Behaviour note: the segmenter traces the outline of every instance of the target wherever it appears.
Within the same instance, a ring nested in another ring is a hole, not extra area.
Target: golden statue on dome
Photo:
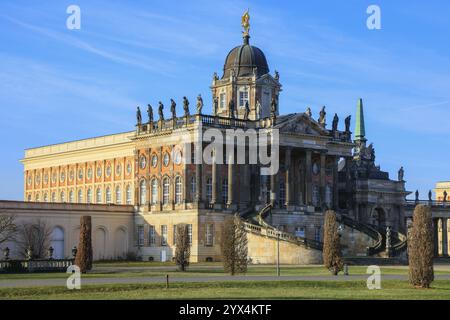
[[[247,9],[245,13],[243,15],[241,20],[241,24],[244,29],[243,33],[245,37],[249,35],[250,25],[249,21],[250,19],[249,10]]]

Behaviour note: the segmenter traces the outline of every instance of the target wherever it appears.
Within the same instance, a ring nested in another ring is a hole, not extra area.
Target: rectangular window
[[[143,225],[139,225],[138,227],[137,225],[138,239],[138,246],[143,246],[144,244],[144,227]]]
[[[161,246],[167,246],[167,225],[161,225]]]
[[[192,224],[188,224],[188,231],[189,245],[192,245]]]
[[[156,244],[155,237],[155,226],[151,225],[149,227],[149,246],[154,246]]]
[[[214,224],[207,224],[206,227],[206,245],[208,246],[212,246],[214,241]]]
[[[226,93],[220,93],[220,108],[222,109],[226,108]]]
[[[305,236],[305,227],[296,227],[295,231],[295,235],[298,237],[300,237],[304,238]]]
[[[240,108],[244,108],[246,103],[249,100],[248,95],[248,91],[246,90],[242,90],[244,91],[239,91],[239,106]]]

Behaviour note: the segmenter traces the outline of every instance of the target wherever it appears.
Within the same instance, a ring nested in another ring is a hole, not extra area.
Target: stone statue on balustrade
[[[323,127],[327,126],[326,125],[326,113],[325,108],[327,107],[323,106],[319,114],[319,116],[318,123]]]
[[[218,112],[218,99],[216,96],[213,100],[213,115],[216,116],[217,116]]]
[[[415,201],[418,202],[419,200],[419,192],[420,191],[416,190],[415,195]]]
[[[142,123],[142,117],[140,108],[138,105],[136,115],[137,120],[137,124],[139,127]]]
[[[151,105],[149,103],[148,105],[147,113],[148,115],[149,123],[153,123],[153,110]]]
[[[197,114],[201,114],[202,112],[203,104],[203,100],[200,93],[197,97],[197,105],[196,103],[197,110]]]
[[[175,119],[176,119],[176,104],[174,100],[172,99],[170,99],[171,103],[171,107],[170,109],[172,114],[172,118]]]
[[[447,195],[448,197],[447,191],[444,190],[443,195],[443,202],[447,202]]]
[[[403,166],[399,169],[398,174],[398,181],[404,181],[404,170]]]
[[[339,118],[337,114],[338,113],[335,113],[332,124],[332,130],[333,132],[337,131],[338,128]]]
[[[185,95],[183,98],[183,102],[184,116],[186,116],[186,117],[190,115],[189,108],[189,102]]]
[[[310,119],[312,116],[312,112],[310,107],[307,107],[306,111],[305,112],[305,113]]]
[[[159,106],[158,110],[159,118],[160,121],[164,121],[164,115],[163,111],[164,107],[163,103],[160,100],[159,102]]]
[[[432,192],[433,191],[429,190],[428,195],[428,199],[431,203],[432,199]]]
[[[350,114],[347,118],[346,116],[345,123],[345,132],[348,133],[350,132],[350,130],[351,116]]]
[[[271,106],[271,118],[275,118],[276,116],[277,106],[278,108],[277,103],[277,102],[275,98],[276,97],[272,97]]]
[[[247,100],[245,103],[245,107],[244,120],[248,120],[250,111],[249,104]]]

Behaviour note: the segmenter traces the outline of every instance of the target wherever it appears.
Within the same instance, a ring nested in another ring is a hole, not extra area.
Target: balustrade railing
[[[74,264],[74,259],[47,259],[43,260],[0,260],[0,273],[17,273],[40,272],[66,272],[68,267]]]

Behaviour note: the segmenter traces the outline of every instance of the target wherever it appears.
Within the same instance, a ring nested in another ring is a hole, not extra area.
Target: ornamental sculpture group
[[[184,116],[186,117],[190,116],[189,107],[189,101],[184,95],[183,100],[183,104]],[[160,121],[164,121],[164,104],[159,100],[158,107],[158,115]],[[197,114],[201,114],[203,106],[203,100],[200,94],[198,94],[196,106],[197,108]],[[154,123],[153,107],[149,104],[148,105],[147,111],[148,117],[148,123]],[[177,118],[176,117],[176,102],[172,99],[170,99],[170,109],[173,119]],[[136,113],[137,124],[138,126],[142,125],[142,116],[141,111],[138,105]]]

